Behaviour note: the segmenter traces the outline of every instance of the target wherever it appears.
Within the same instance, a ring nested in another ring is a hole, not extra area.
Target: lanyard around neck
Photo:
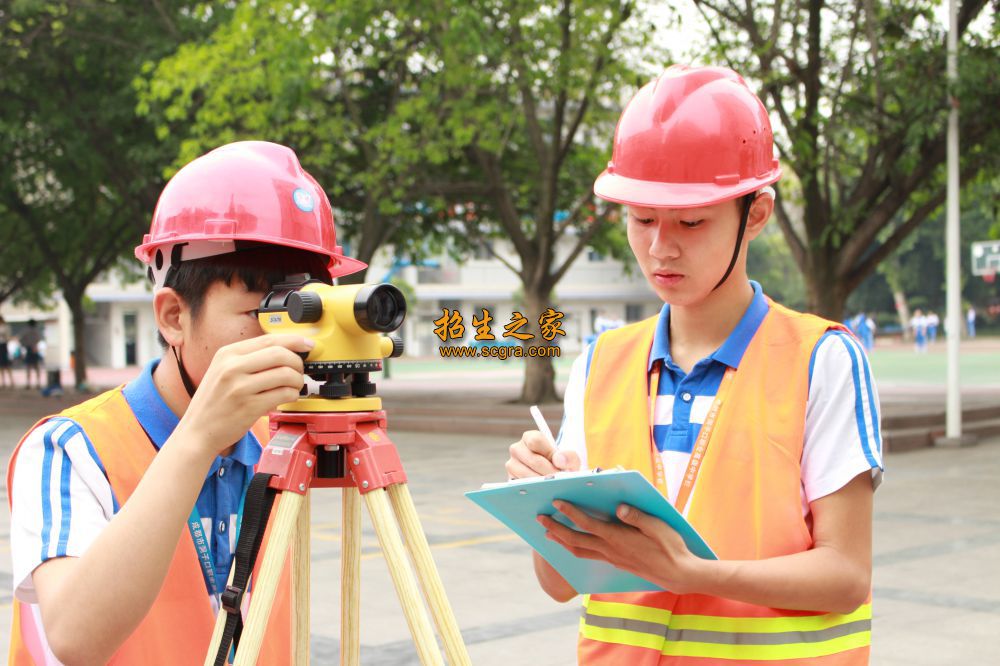
[[[200,514],[195,506],[192,510],[187,523],[201,567],[207,590],[214,599],[218,600],[220,595],[214,569],[210,542],[204,528]],[[237,514],[236,538],[238,542],[239,531],[241,527],[247,488],[249,484],[248,478],[252,475],[252,470],[247,470]]]
[[[694,486],[722,405],[735,373],[733,367],[727,367],[716,395],[703,423],[692,452],[674,504],[675,508],[683,514]],[[654,433],[656,400],[659,392],[661,362],[656,362],[650,375],[649,392],[649,425],[651,453],[653,464],[655,485],[665,497],[669,497],[665,474],[661,455],[656,444]]]

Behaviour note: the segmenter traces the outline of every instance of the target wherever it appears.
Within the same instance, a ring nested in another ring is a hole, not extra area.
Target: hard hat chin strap
[[[171,349],[175,357],[182,382],[190,398],[193,399],[196,389],[196,388],[181,359],[177,347],[171,346]]]
[[[729,277],[738,259],[740,252],[743,239],[748,221],[749,212],[754,201],[755,201],[759,193],[751,193],[743,196],[744,203],[734,250],[730,263],[724,275],[713,289],[713,291],[719,288]]]

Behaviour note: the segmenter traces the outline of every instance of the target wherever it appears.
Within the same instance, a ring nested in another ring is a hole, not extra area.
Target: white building
[[[430,356],[442,342],[433,334],[433,320],[440,318],[444,308],[461,312],[467,331],[474,330],[470,320],[487,309],[494,318],[491,325],[498,342],[514,311],[520,311],[530,320],[536,321],[541,313],[526,312],[519,296],[522,288],[517,277],[497,259],[485,252],[460,263],[443,256],[432,266],[393,268],[392,251],[384,250],[377,255],[367,273],[367,282],[378,282],[398,275],[414,289],[417,303],[409,303],[409,312],[401,332],[408,356]],[[657,313],[662,304],[637,269],[629,276],[620,262],[584,251],[557,286],[551,307],[565,314],[561,327],[567,334],[557,340],[566,353],[573,354],[582,349],[583,341],[592,334],[597,313],[631,323]],[[128,283],[111,273],[87,289],[87,359],[89,366],[121,368],[132,365],[143,365],[161,354],[151,307],[153,293],[144,278]],[[16,331],[31,317],[43,325],[47,345],[46,366],[69,368],[72,348],[72,317],[64,302],[56,297],[50,309],[43,310],[5,304],[0,311]],[[493,250],[516,266],[517,258],[510,248],[497,243]],[[569,253],[571,240],[561,247],[560,259]]]

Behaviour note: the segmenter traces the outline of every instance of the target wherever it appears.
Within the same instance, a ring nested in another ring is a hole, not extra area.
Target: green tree
[[[237,3],[229,19],[219,23],[206,39],[185,43],[176,53],[151,66],[139,84],[142,101],[139,108],[156,123],[160,137],[175,137],[180,146],[174,169],[219,144],[246,139],[265,139],[293,147],[303,165],[328,191],[337,215],[338,236],[354,257],[368,263],[380,247],[392,243],[400,254],[418,255],[445,244],[449,229],[439,195],[459,195],[478,188],[476,184],[427,181],[428,167],[446,162],[452,151],[432,141],[438,138],[418,130],[441,121],[433,101],[424,92],[423,81],[435,75],[426,62],[427,41],[434,28],[425,3],[395,3],[391,8],[378,1],[313,0],[301,3],[273,0]],[[212,17],[212,7],[203,6],[197,16]],[[364,271],[344,281],[362,281]]]
[[[137,100],[132,82],[146,60],[159,58],[183,41],[197,38],[200,23],[188,20],[187,3],[162,0],[140,4],[105,0],[85,3],[57,0],[9,3],[0,6],[0,60],[5,74],[0,79],[0,152],[6,157],[0,165],[0,204],[41,258],[39,274],[50,275],[73,315],[73,346],[76,350],[76,384],[86,383],[84,291],[93,280],[128,256],[145,231],[162,184],[161,169],[176,153],[176,148],[158,139],[151,124],[134,113]]]
[[[550,304],[547,299],[581,252],[589,246],[624,252],[620,228],[605,222],[615,219],[619,209],[595,203],[591,183],[605,165],[622,98],[642,78],[629,63],[639,61],[648,33],[632,1],[614,2],[567,0],[528,3],[515,0],[479,0],[454,4],[438,24],[436,50],[442,75],[432,82],[446,121],[432,128],[459,143],[471,176],[486,187],[481,214],[467,219],[466,230],[471,239],[499,235],[511,243],[519,262],[503,261],[522,282],[525,309],[535,320]],[[528,358],[520,401],[530,403],[556,400],[553,365],[548,358]],[[533,321],[533,344],[544,344]]]
[[[912,308],[919,307],[925,310],[935,310],[943,317],[946,304],[945,248],[943,241],[945,220],[944,210],[939,210],[906,239],[899,249],[878,267],[878,271],[867,279],[852,295],[847,304],[853,310],[890,310],[895,306],[901,325],[905,328]],[[1000,234],[993,235],[991,228],[997,221],[997,183],[995,179],[980,179],[963,187],[961,231],[961,261],[963,268],[961,279],[962,300],[984,310],[998,299],[998,284],[986,282],[970,273],[970,249],[973,242],[998,238]]]
[[[807,285],[810,307],[821,314],[840,320],[848,296],[945,200],[944,173],[948,92],[945,76],[945,30],[934,17],[935,2],[816,0],[776,0],[748,3],[731,0],[695,0],[714,38],[714,57],[723,58],[731,67],[762,84],[761,96],[780,122],[775,138],[782,161],[802,181],[801,199],[778,199],[776,217]],[[1000,130],[995,120],[1000,101],[1000,78],[995,62],[1000,39],[994,6],[987,10],[987,0],[964,0],[959,11],[960,83],[954,91],[961,109],[962,180],[971,180],[981,171],[997,173]],[[987,28],[971,30],[971,23],[983,13],[992,15]]]
[[[36,245],[23,230],[17,218],[0,206],[0,305],[9,299],[18,302],[28,301],[34,303],[39,303],[52,292],[51,273],[45,269],[44,261]]]
[[[137,101],[132,82],[146,60],[159,58],[182,41],[195,38],[200,24],[187,19],[186,3],[159,0],[146,4],[105,1],[86,2],[48,1],[8,3],[0,7],[0,61],[4,74],[0,79],[0,145],[5,158],[0,166],[0,204],[15,224],[19,237],[30,239],[41,258],[40,273],[51,276],[72,314],[76,355],[75,380],[78,386],[86,382],[84,293],[89,283],[127,256],[145,231],[162,182],[161,167],[172,159],[177,149],[157,138],[151,124],[134,113]]]
[[[152,70],[142,89],[143,111],[155,116],[162,136],[179,136],[181,162],[222,141],[261,136],[294,146],[307,168],[331,191],[344,237],[351,239],[355,257],[367,262],[381,245],[392,243],[398,254],[420,254],[441,247],[458,254],[491,238],[507,238],[515,248],[521,264],[508,266],[523,280],[526,307],[535,318],[549,305],[546,298],[584,247],[606,241],[609,247],[623,247],[612,226],[598,223],[607,212],[592,201],[591,184],[605,162],[622,91],[635,84],[635,75],[622,62],[627,55],[636,59],[646,31],[624,29],[634,10],[633,2],[611,3],[580,0],[536,3],[513,0],[438,3],[319,0],[293,4],[276,0],[238,3],[232,17],[203,42],[187,44]],[[534,402],[556,399],[550,359],[529,360],[521,398]],[[479,214],[456,217],[448,213],[458,203],[474,205]],[[574,239],[568,254],[557,256],[556,247],[565,238]]]

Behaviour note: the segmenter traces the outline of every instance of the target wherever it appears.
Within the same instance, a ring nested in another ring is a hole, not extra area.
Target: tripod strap
[[[275,489],[268,486],[272,474],[256,473],[252,479],[246,494],[244,513],[235,555],[234,574],[231,582],[221,596],[221,607],[228,615],[215,662],[215,666],[225,666],[232,645],[234,652],[238,647],[243,625],[241,611],[242,600],[261,545],[276,493]]]

